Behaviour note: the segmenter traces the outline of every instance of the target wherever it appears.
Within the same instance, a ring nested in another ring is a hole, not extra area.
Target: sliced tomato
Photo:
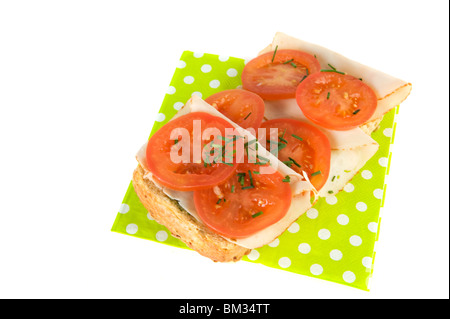
[[[208,97],[205,101],[234,122],[243,128],[258,128],[262,122],[264,115],[264,101],[258,95],[246,90],[234,89],[230,90],[222,91]]]
[[[194,203],[199,216],[205,224],[216,232],[228,238],[245,238],[277,222],[285,216],[290,206],[291,200],[291,188],[288,182],[283,182],[284,177],[278,172],[274,170],[272,174],[259,174],[261,165],[246,163],[241,163],[238,167],[236,172],[226,181],[212,188],[207,189],[194,192]]]
[[[245,66],[242,73],[242,78],[243,88],[257,94],[266,100],[270,100],[294,98],[297,86],[309,75],[320,71],[320,63],[315,57],[305,52],[294,50],[279,50],[263,54],[248,62]]]
[[[313,122],[328,129],[337,130],[348,130],[361,125],[369,120],[376,110],[377,104],[377,97],[373,90],[359,79],[349,75],[340,74],[335,72],[318,72],[305,79],[298,87],[296,93],[296,99],[298,104],[305,116]]]
[[[330,169],[331,148],[328,138],[324,133],[314,126],[298,120],[290,119],[274,119],[263,123],[261,127],[266,129],[266,136],[259,137],[260,140],[265,138],[267,142],[267,147],[273,154],[278,153],[278,159],[283,162],[295,171],[302,174],[302,171],[306,172],[311,182],[316,189],[320,190],[327,181]],[[270,135],[270,128],[278,128],[278,140],[272,141]]]
[[[226,150],[224,142],[221,137],[225,137],[225,128],[232,128],[231,124],[223,119],[201,112],[194,112],[179,117],[167,123],[155,133],[149,140],[146,152],[148,167],[156,180],[170,189],[188,191],[206,188],[217,184],[224,181],[232,175],[236,169],[238,164],[235,158],[226,161],[223,157],[223,151],[220,155],[221,162],[217,157],[215,162],[211,154],[215,147],[211,148],[212,145],[221,145],[223,148],[219,150]],[[205,129],[217,129],[220,135],[211,136],[204,140],[202,139]],[[185,160],[179,161],[178,155],[182,157],[183,153],[187,155]],[[202,156],[206,148],[208,151],[208,156]],[[211,147],[205,148],[205,145],[209,145]],[[177,163],[172,158],[176,158]]]

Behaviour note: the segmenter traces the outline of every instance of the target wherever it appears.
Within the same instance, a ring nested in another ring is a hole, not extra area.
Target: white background
[[[448,198],[449,30],[448,1],[234,1],[0,1],[0,197],[0,298],[448,298],[449,202]],[[136,164],[134,155],[149,133],[182,50],[189,50],[249,58],[270,43],[277,30],[329,48],[351,58],[413,83],[413,91],[400,110],[379,240],[370,292],[245,262],[234,264],[215,264],[193,252],[110,232],[111,227]]]

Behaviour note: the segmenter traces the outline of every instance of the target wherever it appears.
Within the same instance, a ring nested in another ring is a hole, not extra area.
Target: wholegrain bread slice
[[[170,198],[149,179],[144,178],[145,170],[139,165],[134,171],[132,183],[135,190],[141,202],[155,221],[164,226],[170,231],[173,236],[183,241],[186,245],[200,254],[211,259],[216,262],[234,262],[238,261],[245,255],[249,254],[251,250],[232,243],[212,231],[198,221],[179,205],[177,201]]]

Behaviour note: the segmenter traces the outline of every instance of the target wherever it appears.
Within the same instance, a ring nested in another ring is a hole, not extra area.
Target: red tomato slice
[[[257,129],[263,121],[265,107],[264,102],[259,96],[249,91],[237,89],[233,89],[231,90],[222,91],[208,97],[205,101],[238,125],[245,129],[250,128]]]
[[[301,121],[290,119],[275,119],[263,123],[261,127],[266,129],[266,136],[259,137],[260,140],[266,137],[266,141],[270,141],[270,132],[270,128],[278,128],[278,141],[271,141],[271,145],[277,146],[279,160],[283,162],[295,171],[301,174],[305,171],[314,187],[319,191],[328,179],[330,167],[331,148],[327,136],[317,128],[311,125]],[[267,149],[272,150],[267,143]]]
[[[220,132],[220,136],[225,137],[225,128],[233,128],[230,123],[222,119],[203,112],[194,112],[179,117],[167,123],[155,133],[149,140],[146,152],[148,167],[155,178],[162,184],[172,189],[177,190],[189,191],[207,188],[222,182],[231,176],[237,167],[236,160],[227,160],[222,157],[222,161],[228,163],[214,163],[212,158],[207,157],[207,162],[205,162],[202,155],[205,150],[204,145],[222,145],[224,150],[226,150],[224,142],[218,135],[209,137],[205,140],[201,140],[203,134],[206,129],[216,129]],[[185,162],[176,163],[171,159],[171,155],[181,155],[188,150],[189,152]],[[194,121],[198,121],[196,127],[200,122],[201,130],[194,131]],[[199,146],[194,148],[194,138]],[[181,148],[186,146],[186,151]],[[180,130],[184,132],[184,137]]]
[[[207,189],[194,192],[194,203],[199,216],[205,224],[216,232],[228,238],[245,238],[277,222],[285,216],[290,206],[291,200],[291,188],[288,182],[283,182],[284,177],[278,172],[274,170],[273,174],[256,174],[259,172],[261,165],[247,163],[243,163],[238,166],[236,173],[231,176],[227,181],[212,188]]]
[[[361,125],[368,121],[375,112],[377,105],[377,97],[373,90],[359,79],[349,75],[345,75],[334,72],[318,72],[310,76],[306,79],[298,86],[296,94],[297,103],[306,117],[315,123],[328,129],[337,130],[348,130]]]
[[[297,86],[310,74],[320,71],[320,63],[315,57],[305,52],[294,50],[279,50],[261,55],[250,61],[245,66],[242,73],[242,78],[243,88],[257,94],[266,100],[270,100],[294,98]]]

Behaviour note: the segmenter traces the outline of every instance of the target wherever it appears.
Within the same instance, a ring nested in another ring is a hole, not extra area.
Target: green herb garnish
[[[261,212],[260,210],[259,212],[252,215],[252,218],[255,218],[263,214],[262,210]]]
[[[311,177],[321,174],[322,173],[319,169],[319,171],[317,171],[311,174]]]
[[[290,161],[292,161],[294,165],[298,166],[300,169],[301,165],[300,164],[296,162],[293,158],[289,157],[288,157]]]
[[[290,64],[295,68],[297,68],[297,65],[295,63],[291,62]]]
[[[337,69],[330,64],[327,65],[331,67],[331,69],[335,70]]]
[[[327,192],[330,194],[332,194],[335,193],[331,190]]]
[[[288,161],[283,161],[283,163],[289,167],[292,167],[293,162],[290,160]]]
[[[231,193],[234,193],[235,189],[235,185],[232,185],[231,188]]]
[[[219,199],[216,203],[217,205],[220,204],[220,203],[222,200],[223,199]]]
[[[332,180],[331,181],[333,182],[335,180],[336,176],[333,176]]]
[[[345,73],[343,72],[331,69],[331,70],[326,69],[323,69],[319,71],[322,72],[333,72],[345,75]]]
[[[301,141],[302,141],[304,140],[300,137],[294,134],[291,135],[291,136]]]
[[[251,112],[243,119],[245,120],[250,116],[252,112]]]
[[[253,185],[249,185],[251,186],[242,187],[241,189],[243,190],[255,188],[254,187]]]
[[[289,60],[282,63],[285,64],[286,64],[291,62],[295,59],[291,59]]]
[[[274,62],[274,60],[278,47],[278,45],[277,45],[274,51],[272,58],[272,62]]]
[[[282,182],[290,182],[290,176],[288,175],[286,175],[284,179],[283,178]]]
[[[360,109],[358,109],[354,111],[353,114],[354,115],[355,115],[360,112]]]
[[[327,97],[327,101],[330,97],[330,92],[328,92]]]

